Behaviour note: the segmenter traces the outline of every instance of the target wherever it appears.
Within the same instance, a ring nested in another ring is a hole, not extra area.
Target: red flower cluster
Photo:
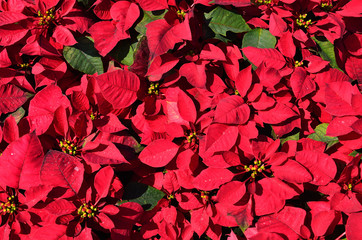
[[[0,2],[0,239],[205,239],[252,240],[275,239],[362,239],[362,233],[359,228],[362,224],[362,78],[362,2],[357,0],[118,0],[12,0]]]

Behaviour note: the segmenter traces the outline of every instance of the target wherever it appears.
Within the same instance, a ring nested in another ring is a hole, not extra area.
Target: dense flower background
[[[362,160],[362,0],[76,0],[0,0],[0,239],[77,240],[100,239],[224,239],[233,240],[362,239]]]

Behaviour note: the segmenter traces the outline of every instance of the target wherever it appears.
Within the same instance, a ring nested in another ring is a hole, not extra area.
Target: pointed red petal
[[[246,95],[250,88],[252,81],[252,71],[251,73],[252,68],[253,67],[249,66],[248,67],[240,71],[235,80],[235,85],[241,97],[247,96]]]
[[[299,68],[296,68],[292,75],[290,79],[290,83],[294,94],[297,99],[303,98],[303,97],[316,90],[316,87],[314,82],[308,74],[307,76],[306,70],[303,68],[297,67]]]
[[[308,172],[306,168],[305,168],[297,162],[292,160],[288,160],[287,162],[279,166],[272,166],[272,169],[274,173],[274,176],[278,178],[287,182],[294,183],[300,183],[309,182],[313,179],[311,174]]]
[[[243,124],[247,122],[250,116],[250,109],[248,105],[244,103],[244,101],[240,96],[232,95],[234,96],[227,97],[221,100],[217,106],[215,113],[214,121],[218,123],[231,124]]]
[[[286,62],[283,56],[280,52],[275,49],[268,48],[262,49],[250,46],[248,47],[242,49],[242,50],[247,58],[254,64],[259,67],[263,62],[265,62],[267,67],[271,67],[276,69],[279,70],[285,66]]]
[[[206,141],[205,148],[207,152],[211,154],[220,151],[228,151],[236,142],[236,141],[238,134],[238,130],[236,126],[230,126],[222,124],[212,124],[208,129],[208,131],[206,137]]]
[[[114,109],[119,109],[127,107],[131,105],[137,98],[137,92],[140,86],[140,82],[138,76],[132,72],[121,70],[116,70],[118,71],[109,72],[99,75],[96,79],[99,86],[105,99],[110,103],[111,103]]]
[[[296,156],[296,160],[309,170],[313,177],[312,184],[321,185],[325,185],[329,183],[335,176],[337,172],[336,164],[332,158],[326,154],[315,151],[305,150],[297,152]]]
[[[356,213],[352,213],[349,217],[346,224],[346,233],[347,239],[362,239],[362,232],[360,228],[360,227],[362,223],[362,212],[358,212]]]
[[[210,191],[220,187],[221,185],[226,183],[230,181],[234,177],[233,173],[226,169],[212,168],[208,168],[204,170],[197,176],[195,178],[193,181],[194,185],[194,187],[201,190]]]
[[[3,130],[3,139],[8,143],[10,143],[18,139],[19,137],[19,129],[15,119],[11,114],[9,117],[7,117],[4,123]]]
[[[162,10],[168,8],[168,5],[167,0],[136,0],[136,2],[140,5],[143,10],[149,11]]]
[[[293,117],[297,117],[298,115],[290,108],[284,104],[282,103],[277,103],[276,106],[267,111],[259,111],[258,113],[259,117],[264,121],[262,122],[273,124],[278,124],[289,119]]]
[[[60,216],[70,214],[74,211],[76,210],[76,206],[71,202],[67,200],[63,199],[56,199],[48,204],[44,209],[48,211],[51,214]]]
[[[113,143],[109,142],[107,144],[101,144],[90,142],[88,142],[83,149],[82,156],[86,161],[95,164],[115,164],[128,163],[128,162],[119,150]]]
[[[176,43],[182,42],[184,40],[191,40],[191,33],[188,21],[188,17],[181,23],[173,26],[167,23],[165,19],[156,20],[146,25],[147,29],[146,36],[147,34],[149,48],[152,58],[153,58],[166,52],[170,49],[173,49]]]
[[[0,114],[12,112],[19,108],[21,106],[26,102],[27,98],[25,94],[22,90],[15,86],[6,84],[7,85],[4,85],[0,86]]]
[[[94,186],[98,194],[97,199],[96,201],[107,196],[109,191],[112,180],[113,180],[114,172],[112,168],[113,167],[107,166],[98,171],[94,179]]]
[[[152,167],[162,167],[168,164],[176,155],[178,151],[179,147],[174,143],[168,140],[163,139],[159,139],[157,140],[152,142],[145,148],[143,150],[139,156],[141,162]]]
[[[27,134],[23,136],[17,140],[9,144],[8,146],[0,157],[0,182],[4,185],[17,189],[27,189],[33,186],[36,186],[40,184],[39,172],[42,164],[43,154],[43,150],[40,142],[36,135],[32,133],[33,134]]]
[[[65,27],[61,25],[57,25],[55,29],[54,28],[53,36],[57,42],[66,46],[71,46],[77,43],[72,33]]]
[[[82,184],[83,180],[84,168],[83,164],[79,160],[79,159],[64,153],[52,150],[50,150],[46,155],[41,166],[40,177],[43,184],[51,186],[64,187],[68,188],[72,190],[74,194],[77,194]]]

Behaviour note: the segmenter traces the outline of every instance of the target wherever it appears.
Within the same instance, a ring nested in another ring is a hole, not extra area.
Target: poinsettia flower
[[[360,156],[356,156],[345,167],[336,183],[332,182],[326,186],[319,187],[319,191],[330,196],[330,205],[332,210],[344,212],[348,214],[351,213],[360,211],[362,204],[360,200],[362,183],[361,182],[361,178],[358,172],[361,167]]]
[[[312,181],[312,177],[308,170],[295,160],[288,159],[287,154],[283,152],[278,152],[279,145],[279,141],[273,141],[267,138],[259,138],[258,141],[251,141],[253,156],[240,158],[237,154],[229,151],[223,154],[225,161],[232,166],[236,166],[236,175],[238,179],[245,183],[255,205],[253,206],[256,215],[262,215],[272,213],[278,211],[284,207],[285,200],[293,197],[301,193],[301,190],[295,190],[301,187],[299,184]],[[295,189],[291,188],[294,184]]]
[[[17,7],[9,3],[8,9],[0,14],[8,19],[3,25],[2,33],[3,37],[1,45],[10,45],[23,39],[29,31],[34,35],[29,37],[22,51],[23,53],[31,55],[38,55],[49,54],[51,50],[53,55],[60,55],[56,49],[61,45],[73,45],[77,43],[71,31],[78,31],[82,33],[87,30],[92,21],[90,18],[85,17],[81,11],[75,7],[76,0],[69,0],[65,1],[38,1],[34,3],[21,2]],[[51,40],[50,37],[54,37],[55,41]],[[8,28],[11,27],[12,31]]]
[[[38,61],[38,57],[34,57],[26,55],[22,55],[20,56],[19,52],[21,47],[17,45],[9,47],[3,51],[10,55],[9,61],[6,68],[1,68],[0,75],[1,79],[0,83],[3,84],[11,83],[18,87],[25,89],[31,93],[35,93],[34,89],[35,87],[32,82],[32,66]]]
[[[17,189],[6,187],[5,189],[1,188],[0,195],[0,208],[2,219],[0,230],[1,236],[5,239],[21,238],[21,236],[25,237],[30,234],[29,229],[34,225],[39,224],[39,219],[37,220],[34,219],[35,216],[41,218],[42,213],[38,215],[38,210],[33,207],[39,202],[45,199],[51,188],[43,185],[38,186],[29,188],[23,194]]]
[[[151,178],[147,178],[142,181],[145,183],[151,185],[165,193],[165,197],[158,201],[157,205],[143,215],[140,222],[141,226],[141,230],[140,235],[144,238],[149,238],[158,234],[164,238],[168,238],[171,236],[172,239],[191,239],[194,231],[193,231],[189,221],[185,217],[183,213],[176,205],[176,196],[182,191],[179,184],[176,174],[177,170],[170,170],[166,169],[162,172],[157,172],[151,175]]]
[[[98,170],[101,164],[113,164],[128,163],[128,162],[116,146],[112,142],[104,140],[101,138],[95,138],[95,135],[100,132],[118,132],[126,129],[119,121],[117,117],[111,114],[105,117],[93,120],[88,115],[83,112],[78,114],[72,115],[68,119],[64,111],[61,110],[56,112],[58,118],[54,122],[54,127],[57,132],[58,130],[57,143],[57,148],[61,150],[64,153],[77,158],[86,165],[90,165],[92,171]],[[98,129],[94,130],[93,128],[94,124]]]
[[[194,232],[189,222],[184,215],[179,209],[172,205],[172,202],[175,202],[175,198],[173,195],[169,195],[166,200],[166,198],[161,199],[158,203],[152,210],[145,212],[140,220],[141,230],[139,233],[135,233],[133,237],[141,239],[148,239],[159,235],[163,238],[168,239],[192,239],[193,234]]]
[[[33,5],[31,10],[39,16],[34,18],[33,19],[34,29],[36,25],[38,29],[36,34],[41,34],[45,37],[52,28],[53,30],[52,37],[54,37],[57,42],[67,46],[76,44],[77,42],[74,37],[70,30],[74,31],[77,30],[82,33],[86,30],[90,23],[91,23],[89,19],[83,18],[81,14],[75,7],[76,1],[72,0],[68,0],[63,2],[55,1],[50,2],[44,1],[38,1],[37,4]],[[71,20],[71,24],[70,23],[68,27],[67,21]],[[76,23],[76,29],[72,24],[74,23]]]
[[[128,235],[126,232],[130,232],[133,225],[136,221],[142,211],[142,207],[136,203],[125,203],[119,206],[114,205],[116,200],[111,200],[107,198],[114,175],[114,172],[112,168],[108,166],[101,169],[91,178],[92,182],[87,184],[86,187],[85,195],[79,195],[75,198],[70,200],[63,198],[55,199],[48,204],[45,208],[49,213],[57,216],[56,224],[67,225],[67,230],[65,234],[69,237],[73,237],[76,239],[82,239],[83,235],[91,238],[91,231],[96,229],[105,232],[114,234],[116,236],[121,234],[120,230],[125,231],[123,234]],[[128,214],[127,221],[122,222],[118,220],[123,217],[123,213]]]
[[[198,236],[206,235],[215,238],[219,238],[221,234],[221,226],[237,226],[234,218],[226,215],[225,211],[223,209],[219,209],[218,204],[215,200],[215,191],[209,192],[203,191],[196,193],[186,192],[175,195],[176,199],[179,203],[179,207],[184,210],[190,211],[191,217],[190,221],[192,228]]]
[[[254,75],[250,66],[241,70],[235,79],[235,83],[231,80],[229,84],[233,86],[234,94],[239,96],[223,97],[218,104],[219,106],[222,102],[225,107],[215,111],[224,119],[229,118],[234,122],[238,120],[239,126],[241,125],[240,120],[245,124],[253,123],[254,122],[263,127],[264,123],[272,124],[277,135],[283,135],[289,132],[300,124],[298,121],[298,110],[290,103],[291,98],[288,99],[288,95],[284,95],[281,99],[284,101],[278,101],[277,95],[275,93],[281,90],[275,88],[278,85],[281,78],[274,68],[265,66],[263,59]],[[277,127],[282,123],[284,123],[282,127],[288,124],[292,125],[294,127],[282,129]],[[223,115],[223,111],[228,111],[232,114],[227,115]],[[251,52],[252,48],[247,47],[246,50]],[[274,93],[274,97],[269,95]],[[259,75],[259,79],[255,76]],[[230,90],[228,94],[232,94]]]

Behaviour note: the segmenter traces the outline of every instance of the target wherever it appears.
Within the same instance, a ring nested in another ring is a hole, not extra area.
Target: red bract
[[[0,239],[136,239],[213,239],[252,239],[361,239],[359,229],[362,207],[361,159],[362,149],[362,51],[361,4],[359,0],[182,0],[49,0],[0,0],[0,190]]]
[[[1,85],[0,88],[0,101],[1,99],[0,108],[0,114],[12,112],[14,111],[22,105],[27,101],[27,98],[26,93],[14,85],[7,84],[5,85]]]
[[[168,8],[167,0],[158,0],[154,1],[150,0],[136,0],[136,1],[140,6],[143,9],[147,11],[151,11],[160,10]]]
[[[117,71],[106,73],[96,77],[97,82],[102,93],[105,99],[112,105],[114,109],[118,109],[125,108],[132,104],[137,98],[136,94],[140,86],[138,77],[134,73],[126,71],[118,70]]]
[[[125,239],[129,239],[130,232],[130,228],[135,222],[142,210],[141,205],[134,203],[125,203],[120,206],[116,206],[112,204],[107,204],[106,198],[108,195],[114,174],[112,167],[106,167],[99,170],[92,179],[95,191],[92,187],[85,183],[87,188],[85,196],[79,195],[74,199],[67,200],[62,198],[56,199],[48,204],[45,208],[49,213],[57,216],[56,224],[67,225],[67,231],[63,234],[69,237],[75,237],[75,239],[82,239],[92,237],[92,229],[96,229],[100,231],[111,233],[114,238],[121,237]],[[119,219],[125,217],[124,221],[119,221]]]
[[[0,157],[1,172],[0,177],[1,186],[5,187],[6,186],[17,189],[23,189],[25,190],[31,187],[37,187],[40,183],[40,169],[42,165],[42,160],[44,156],[42,147],[40,141],[34,133],[32,133],[23,136],[17,140],[11,142]]]
[[[315,237],[315,238],[320,236],[332,234],[332,229],[337,225],[341,218],[341,213],[337,211],[331,209],[330,202],[325,201],[325,202],[319,201],[321,202],[309,202],[308,205],[311,209],[312,219],[311,224],[311,228]]]
[[[170,141],[169,141],[161,139],[155,141],[150,144],[144,149],[140,155],[140,158],[141,162],[153,167],[162,167],[168,164],[173,158],[177,153],[178,149],[178,146]]]
[[[28,30],[24,25],[25,25],[25,21],[28,17],[23,14],[18,12],[10,12],[12,11],[7,12],[3,11],[5,12],[1,12],[0,19],[1,19],[0,34],[1,32],[0,45],[3,46],[10,46],[22,39],[26,34],[27,34]],[[22,21],[22,24],[15,24],[20,21]]]
[[[265,217],[261,217],[257,223],[255,228],[249,228],[245,233],[248,239],[282,239],[282,236],[286,236],[290,239],[300,239],[301,229],[305,221],[306,213],[303,209],[292,207],[286,207],[279,212]]]
[[[261,49],[253,47],[247,47],[242,50],[243,52],[250,61],[257,66],[260,66],[263,62],[265,63],[267,67],[271,67],[275,68],[279,70],[284,67],[286,63],[285,60],[281,54],[277,50],[273,49]]]
[[[192,40],[191,35],[191,31],[190,31],[188,15],[186,15],[184,21],[180,23],[176,23],[173,25],[169,24],[166,20],[162,19],[158,20],[152,22],[147,25],[147,32],[148,44],[150,51],[151,59],[155,58],[155,57],[164,53],[171,49],[173,49],[176,43],[182,42],[184,40]]]
[[[40,174],[40,178],[43,183],[48,186],[58,187],[62,187],[70,190],[68,195],[72,196],[77,194],[82,184],[83,180],[84,168],[77,158],[76,158],[64,153],[56,151],[49,151],[46,155],[43,162],[41,166]]]
[[[0,207],[2,216],[2,220],[0,229],[0,233],[3,239],[25,239],[31,235],[36,228],[37,227],[33,228],[33,226],[38,224],[44,219],[44,215],[37,209],[33,207],[39,202],[45,199],[51,188],[41,185],[35,187],[31,187],[26,190],[25,194],[19,192],[19,189],[6,188],[6,190],[2,189],[0,193]]]
[[[30,102],[29,107],[29,114],[27,118],[31,131],[35,130],[36,134],[38,135],[42,134],[47,131],[53,120],[56,110],[60,107],[66,108],[70,107],[69,100],[62,94],[61,90],[58,86],[54,85],[50,85],[39,92],[35,96]]]
[[[102,56],[104,56],[110,52],[116,45],[120,40],[126,39],[130,37],[128,32],[129,30],[140,15],[140,11],[138,6],[134,3],[127,1],[121,1],[112,5],[109,12],[112,19],[112,21],[102,21],[95,24],[89,29],[89,31],[95,42],[95,46],[99,51]]]
[[[362,236],[361,232],[357,229],[358,224],[362,223],[361,222],[361,213],[359,212],[360,213],[355,213],[350,215],[347,222],[346,227],[346,234],[347,238],[357,238],[357,239],[362,237]]]

